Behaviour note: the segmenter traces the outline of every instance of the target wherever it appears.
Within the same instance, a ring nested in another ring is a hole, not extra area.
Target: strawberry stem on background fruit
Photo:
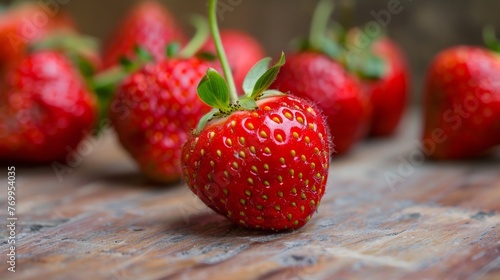
[[[154,61],[154,57],[145,49],[140,46],[136,46],[134,51],[135,53],[135,58],[131,60],[125,57],[120,60],[120,64],[106,70],[93,77],[90,82],[92,87],[99,99],[101,106],[101,117],[105,117],[107,112],[108,106],[111,99],[114,94],[117,87],[127,76],[139,70],[145,65]],[[186,58],[193,57],[201,48],[206,41],[210,30],[207,27],[206,19],[200,16],[193,16],[191,22],[197,31],[194,36],[184,49],[180,50],[180,44],[175,42],[168,45],[165,50],[169,58],[175,57]]]
[[[131,73],[136,71],[149,62],[153,61],[153,57],[145,50],[137,46],[135,50],[136,56],[135,60],[122,59],[120,65],[117,65],[92,77],[89,82],[91,87],[98,99],[100,107],[100,118],[106,118],[109,104],[112,98],[119,83]]]
[[[368,39],[370,43],[359,48],[357,42],[367,36],[362,31],[356,28],[346,32],[345,28],[336,22],[328,20],[332,14],[335,7],[332,0],[319,0],[313,15],[308,40],[302,43],[300,51],[310,51],[319,52],[342,64],[348,71],[353,73],[362,79],[373,80],[380,79],[385,75],[386,69],[385,61],[373,53],[372,46],[378,39],[378,37]],[[347,5],[354,5],[353,1],[347,0]]]
[[[334,9],[334,3],[330,0],[320,0],[314,11],[313,18],[310,28],[309,41],[310,46],[315,49],[321,49],[324,44],[325,39],[326,41],[325,35],[328,23]]]
[[[386,61],[374,53],[373,46],[383,35],[383,32],[373,37],[368,37],[363,31],[358,28],[352,28],[345,35],[345,40],[343,44],[346,50],[346,54],[343,63],[349,71],[364,80],[378,80],[386,75],[387,68]],[[358,45],[364,40],[369,40],[361,46]]]
[[[488,49],[492,50],[492,51],[500,53],[500,42],[496,36],[496,34],[495,30],[493,26],[485,26],[483,29],[483,39],[484,43]]]
[[[115,86],[122,80],[131,73],[139,69],[149,62],[153,61],[153,58],[147,51],[140,47],[136,47],[135,51],[136,55],[136,59],[130,60],[123,58],[120,65],[118,65],[95,76],[94,77],[92,82],[94,90],[98,90],[103,88],[107,88],[110,86]]]
[[[62,52],[69,58],[80,71],[80,72],[84,78],[89,79],[95,74],[96,68],[97,65],[93,65],[91,60],[98,52],[99,46],[99,42],[96,38],[79,34],[69,30],[60,30],[29,46],[29,51],[31,52],[43,50],[54,50]]]
[[[315,9],[311,23],[309,37],[307,40],[303,40],[299,50],[304,51],[311,51],[320,52],[336,60],[341,61],[343,58],[344,50],[339,43],[331,38],[327,34],[329,23],[329,19],[332,14],[335,7],[332,0],[320,0]]]
[[[217,54],[223,70],[229,89],[230,98],[232,102],[237,103],[238,97],[236,86],[232,72],[225,52],[220,33],[218,25],[217,16],[217,0],[209,0],[209,23],[213,41],[216,48]]]
[[[106,89],[106,94],[110,94],[109,89],[117,86],[117,84],[131,73],[135,72],[146,64],[154,61],[154,57],[145,49],[140,46],[136,46],[134,51],[136,56],[133,60],[124,57],[120,60],[120,64],[93,77],[93,87],[95,90]],[[187,45],[179,53],[180,44],[175,42],[170,44],[166,47],[167,57],[173,57],[188,58],[194,56],[201,48],[206,41],[209,34],[206,19],[200,16],[192,16],[191,21],[196,30],[195,35]]]
[[[205,43],[210,33],[206,18],[197,15],[193,15],[190,20],[191,24],[195,27],[196,31],[195,35],[193,37],[189,43],[183,48],[179,54],[179,57],[184,58],[189,58],[194,56],[201,48]]]

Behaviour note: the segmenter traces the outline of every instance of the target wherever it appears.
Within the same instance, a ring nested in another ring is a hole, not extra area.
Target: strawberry
[[[500,49],[500,44],[496,43],[492,51],[481,47],[459,46],[448,49],[438,54],[432,63],[428,72],[424,96],[424,119],[423,142],[426,154],[435,159],[454,159],[474,157],[484,154],[494,146],[500,144],[500,84],[498,80],[500,73],[500,59],[498,53]]]
[[[237,89],[241,89],[246,75],[252,67],[254,65],[265,56],[265,51],[259,42],[254,38],[245,32],[233,29],[226,30],[222,30],[221,33],[222,42],[226,51],[227,57],[233,73]],[[215,53],[216,51],[213,40],[209,40],[202,49],[202,52]]]
[[[317,209],[324,193],[328,175],[330,156],[329,133],[324,118],[314,104],[297,97],[268,89],[285,62],[284,54],[276,65],[267,70],[270,59],[264,59],[254,66],[243,83],[245,95],[238,97],[232,73],[224,53],[216,21],[217,0],[209,0],[210,24],[212,28],[212,33],[226,79],[213,69],[209,69],[198,87],[199,98],[215,108],[201,120],[198,127],[188,139],[182,150],[182,167],[185,180],[189,187],[207,206],[236,224],[247,228],[278,231],[299,228],[305,225]]]
[[[152,55],[157,60],[165,59],[165,48],[172,42],[178,40],[183,42],[184,36],[182,31],[174,18],[167,9],[166,9],[159,3],[155,1],[141,1],[125,18],[118,26],[111,37],[111,41],[109,41],[103,55],[104,68],[109,68],[119,63],[123,56],[130,60],[134,60],[134,48],[139,45]]]
[[[10,70],[2,82],[0,110],[0,158],[5,161],[11,161],[29,163],[47,163],[57,160],[64,160],[68,153],[77,146],[84,136],[86,130],[90,130],[94,123],[96,115],[96,102],[94,96],[89,92],[80,75],[66,57],[59,53],[50,51],[41,51],[26,56],[17,67]]]
[[[409,71],[403,53],[400,49],[393,41],[386,37],[383,37],[373,42],[371,51],[383,61],[384,65],[383,74],[379,77],[368,79],[362,79],[362,84],[370,99],[373,109],[369,134],[376,137],[387,136],[393,134],[401,120],[409,97]]]
[[[320,15],[329,18],[321,13],[331,11],[330,2],[321,1],[313,20],[313,26],[309,40],[304,45],[302,50],[289,56],[288,62],[282,69],[272,87],[283,92],[291,92],[297,96],[310,100],[317,104],[327,118],[328,125],[335,145],[335,151],[337,155],[345,154],[360,140],[364,137],[367,131],[371,108],[368,98],[363,91],[358,79],[347,71],[342,63],[339,53],[340,49],[324,37],[324,29],[318,29],[317,19]]]
[[[181,147],[187,139],[191,129],[195,127],[199,119],[210,109],[197,98],[196,89],[198,84],[208,69],[208,64],[196,58],[188,59],[170,59],[147,65],[138,71],[128,76],[119,87],[116,95],[111,103],[110,116],[121,143],[137,162],[147,177],[156,182],[172,182],[180,179],[180,159]]]
[[[238,111],[228,116],[211,122],[201,131],[191,136],[184,147],[182,164],[186,180],[191,190],[208,206],[216,212],[225,216],[234,223],[250,228],[260,228],[266,230],[279,230],[300,228],[308,221],[316,210],[325,191],[329,162],[328,132],[322,116],[313,104],[292,96],[281,96],[260,99],[257,103],[258,109],[251,111]]]
[[[387,36],[380,36],[370,37],[374,34],[368,34],[357,27],[350,28],[355,4],[351,1],[345,1],[341,5],[342,24],[333,25],[331,40],[346,50],[342,62],[348,70],[356,75],[361,81],[363,89],[370,100],[372,111],[369,127],[369,136],[376,137],[386,137],[392,135],[399,125],[405,110],[409,95],[409,71],[404,54],[398,45]]]
[[[146,51],[138,48],[137,60],[128,62],[125,66],[131,73],[118,71],[118,78],[124,75],[112,100],[109,115],[114,125],[120,141],[124,147],[137,162],[143,172],[150,180],[160,183],[169,183],[181,179],[180,156],[182,146],[187,139],[191,129],[195,128],[200,118],[210,110],[197,96],[196,90],[199,83],[209,67],[208,62],[199,58],[193,57],[205,42],[209,32],[205,21],[198,18],[193,21],[197,29],[197,33],[189,44],[177,54],[173,44],[168,47],[169,58],[163,59],[155,62]],[[117,69],[110,69],[109,74],[115,75]],[[106,73],[102,73],[104,80],[108,78]],[[93,84],[100,84],[98,77]]]
[[[22,3],[24,4],[13,5],[9,8],[0,14],[0,64],[3,69],[12,67],[11,65],[18,63],[24,56],[29,45],[43,38],[48,34],[56,30],[74,30],[74,23],[68,14],[60,11],[54,14],[50,14],[54,11],[48,11],[44,9],[37,3]]]

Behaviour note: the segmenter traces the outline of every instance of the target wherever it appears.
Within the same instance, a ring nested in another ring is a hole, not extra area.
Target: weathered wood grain
[[[352,155],[333,161],[328,189],[318,212],[307,226],[297,231],[277,234],[262,233],[238,228],[208,210],[180,183],[169,187],[149,186],[137,172],[134,165],[123,151],[118,148],[112,135],[93,146],[93,150],[71,174],[66,174],[60,182],[51,168],[19,168],[17,181],[19,221],[22,225],[18,230],[18,266],[15,274],[6,271],[7,265],[2,261],[0,279],[281,279],[500,279],[500,154],[479,160],[449,163],[419,162],[403,173],[398,170],[415,150],[416,130],[415,121],[408,121],[404,133],[392,140],[373,140],[362,144]],[[6,194],[2,190],[0,220],[5,222]],[[392,185],[387,182],[388,171],[402,179]],[[3,226],[0,233],[3,240],[8,235]],[[8,245],[2,244],[0,248],[4,257]]]

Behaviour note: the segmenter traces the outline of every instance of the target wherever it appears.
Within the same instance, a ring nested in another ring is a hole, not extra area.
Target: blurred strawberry
[[[82,139],[86,130],[92,129],[96,116],[96,102],[94,97],[89,91],[79,73],[67,58],[58,52],[50,51],[41,51],[29,55],[21,60],[18,66],[9,70],[7,76],[1,81],[0,110],[0,160],[28,163],[47,163],[57,160],[65,160],[66,156],[75,148]]]
[[[26,53],[27,46],[43,38],[49,33],[55,30],[74,30],[74,23],[68,14],[52,7],[45,7],[34,2],[15,5],[0,13],[0,67],[3,69],[9,68],[9,65],[15,64],[21,60]]]
[[[221,37],[234,78],[238,91],[242,91],[242,86],[246,75],[253,66],[265,56],[265,52],[260,43],[250,35],[242,31],[236,30],[221,30]],[[206,52],[216,54],[216,49],[212,39],[210,39],[202,49],[202,52]]]
[[[166,54],[165,50],[167,46],[174,41],[184,41],[184,36],[182,31],[174,18],[166,8],[156,1],[141,1],[138,5],[134,7],[118,26],[113,35],[108,43],[103,55],[104,64],[104,68],[109,68],[119,63],[123,56],[130,60],[134,60],[134,48],[139,45],[152,55],[157,61],[165,58]]]
[[[438,54],[432,63],[428,72],[427,81],[424,94],[424,115],[423,146],[427,155],[435,159],[456,159],[473,157],[485,154],[493,147],[500,144],[500,83],[498,79],[500,72],[500,44],[496,42],[489,45],[493,51],[481,47],[459,46],[448,49]]]
[[[165,183],[176,181],[181,178],[180,157],[182,146],[202,116],[211,109],[197,98],[197,87],[209,67],[208,62],[194,56],[205,42],[209,32],[205,19],[194,18],[197,32],[193,39],[178,53],[175,44],[167,47],[169,58],[156,61],[140,48],[136,50],[139,61],[130,61],[125,65],[123,70],[127,70],[123,82],[119,83],[116,95],[111,99],[109,114],[119,138],[123,146],[137,162],[144,174],[151,180],[156,182]],[[110,70],[111,77],[117,74]],[[103,77],[107,78],[104,72]]]
[[[373,110],[369,134],[372,136],[389,136],[395,131],[404,113],[409,95],[409,71],[403,53],[400,49],[393,41],[386,37],[382,37],[372,40],[368,46],[360,48],[352,48],[352,42],[356,42],[357,37],[361,36],[358,29],[351,29],[347,37],[348,59],[346,62],[347,67],[361,79],[364,89],[369,97]]]
[[[409,83],[410,75],[404,55],[400,48],[392,41],[388,38],[381,38],[374,43],[373,48],[373,52],[383,60],[385,61],[386,66],[384,75],[379,80],[367,80],[363,81],[365,88],[368,92],[373,108],[373,112],[371,124],[370,135],[375,136],[387,136],[394,133],[404,114],[409,96]]]
[[[180,161],[181,147],[189,136],[191,129],[195,128],[199,119],[211,109],[198,99],[196,90],[198,85],[208,68],[207,64],[197,58],[183,59],[172,58],[148,65],[127,77],[119,88],[116,95],[111,103],[110,116],[121,143],[138,163],[144,173],[152,180],[158,182],[170,182],[179,180],[181,176]]]

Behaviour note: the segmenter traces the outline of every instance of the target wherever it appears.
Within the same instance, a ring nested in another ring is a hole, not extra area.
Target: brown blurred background
[[[429,62],[436,53],[443,49],[456,44],[482,44],[481,32],[483,25],[490,24],[500,29],[500,18],[498,14],[500,7],[500,1],[490,0],[475,1],[471,0],[357,0],[357,6],[354,12],[353,24],[363,26],[374,18],[373,13],[378,13],[382,10],[387,10],[388,4],[393,1],[401,2],[402,11],[398,14],[393,15],[387,27],[388,34],[401,45],[406,52],[412,69],[414,101],[418,101],[426,68]],[[282,50],[289,50],[289,42],[298,36],[305,36],[308,32],[310,18],[317,0],[219,0],[228,4],[235,3],[233,10],[225,13],[221,26],[239,28],[249,32],[261,41],[270,55],[276,55]],[[103,39],[107,37],[120,19],[138,0],[37,0],[41,2],[57,1],[69,11],[73,14],[83,32]],[[160,0],[189,28],[186,23],[189,15],[195,13],[205,14],[207,0]],[[345,0],[337,0],[338,7]],[[337,9],[335,16],[339,18],[339,10]]]

